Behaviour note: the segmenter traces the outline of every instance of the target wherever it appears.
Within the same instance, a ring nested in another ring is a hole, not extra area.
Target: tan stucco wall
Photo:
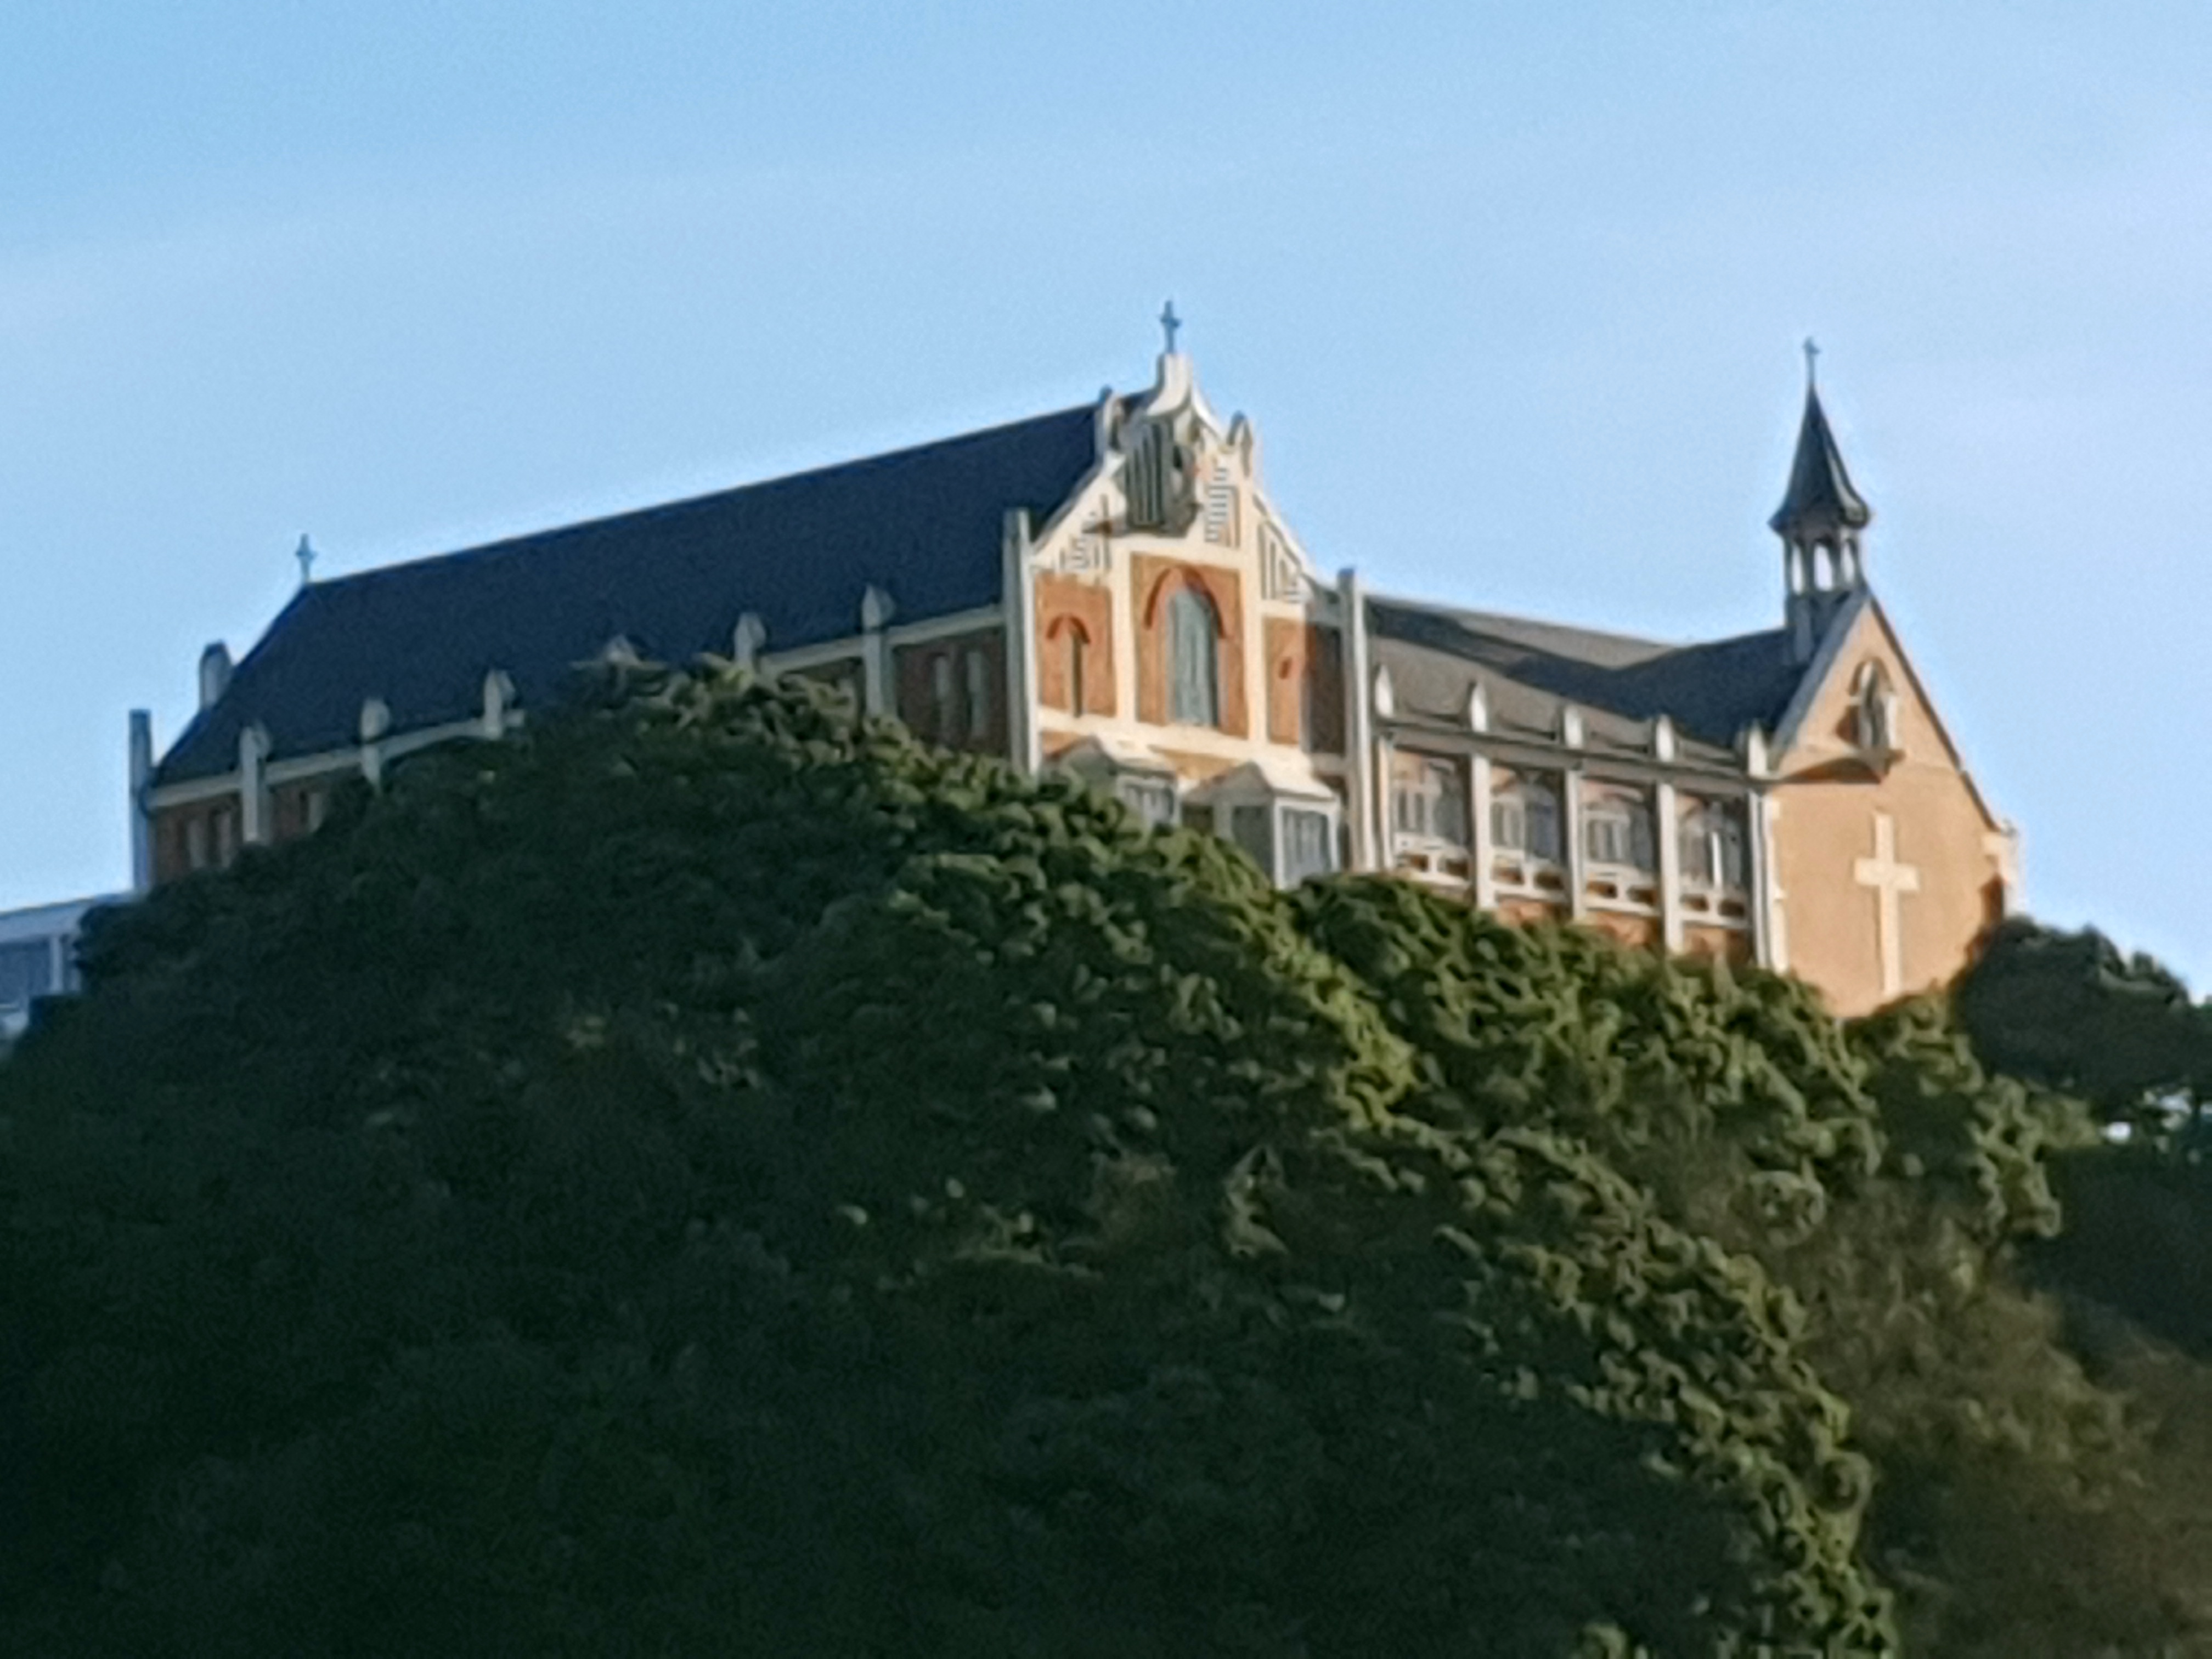
[[[1972,944],[2002,907],[2001,866],[1990,844],[1994,824],[1964,774],[1899,647],[1877,610],[1869,607],[1859,617],[1814,701],[1793,746],[1777,764],[1775,859],[1790,969],[1821,988],[1838,1013],[1857,1015],[1904,994],[1947,983],[1964,966]],[[1860,666],[1870,659],[1881,661],[1898,696],[1897,762],[1879,778],[1861,759],[1851,738],[1852,688]],[[1901,983],[1893,993],[1883,984],[1880,895],[1856,876],[1858,861],[1875,854],[1878,814],[1893,820],[1895,860],[1918,872],[1918,890],[1899,896]]]

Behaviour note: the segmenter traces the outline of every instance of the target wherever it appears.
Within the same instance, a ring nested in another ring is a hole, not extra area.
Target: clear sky
[[[165,745],[187,720],[200,647],[250,645],[297,580],[290,549],[310,532],[331,574],[1059,407],[1149,378],[1160,301],[1172,294],[1211,401],[1255,419],[1269,485],[1324,567],[1358,566],[1376,586],[1674,639],[1748,631],[1779,618],[1779,557],[1763,523],[1780,495],[1801,396],[1800,338],[1819,336],[1824,396],[1875,523],[1870,573],[1985,790],[2024,830],[2031,908],[2154,951],[2212,989],[2212,883],[2195,849],[2212,812],[2205,638],[2212,609],[2212,9],[2192,4],[1852,3],[1024,4],[388,0],[372,5],[15,0],[0,9],[0,908],[114,888],[126,880],[125,712],[149,706]]]

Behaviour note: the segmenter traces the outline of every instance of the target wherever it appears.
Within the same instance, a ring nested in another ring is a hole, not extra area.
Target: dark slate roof
[[[685,663],[708,651],[728,654],[738,617],[757,612],[771,653],[856,634],[865,587],[883,586],[904,622],[992,605],[1000,598],[1005,514],[1025,507],[1039,522],[1063,504],[1095,460],[1095,405],[1085,405],[936,443],[304,586],[236,668],[225,696],[188,726],[156,771],[161,783],[225,773],[235,766],[240,732],[258,720],[270,732],[272,758],[328,750],[356,743],[363,700],[383,698],[396,732],[466,718],[480,708],[484,675],[495,667],[510,676],[524,708],[550,703],[568,672],[621,635],[646,659]]]
[[[1648,751],[1648,724],[1662,713],[1673,720],[1680,735],[1717,762],[1730,754],[1740,732],[1754,723],[1772,733],[1807,671],[1790,660],[1789,635],[1782,629],[1705,643],[1680,646],[1486,613],[1452,610],[1397,599],[1370,599],[1369,619],[1376,660],[1389,669],[1400,714],[1464,725],[1468,698],[1476,683],[1484,685],[1494,732],[1549,739],[1557,734],[1561,706],[1570,702],[1586,711],[1585,728],[1595,744]]]
[[[1770,528],[1787,537],[1796,529],[1814,533],[1842,528],[1863,528],[1871,520],[1871,509],[1852,485],[1815,390],[1808,386],[1796,449],[1784,501],[1770,520]]]

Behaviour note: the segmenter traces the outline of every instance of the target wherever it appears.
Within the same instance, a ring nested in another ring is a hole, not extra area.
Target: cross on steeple
[[[1816,360],[1820,349],[1814,337],[1808,337],[1802,344],[1805,357],[1808,391],[1816,386]]]
[[[1165,340],[1165,352],[1169,355],[1175,355],[1176,335],[1183,321],[1176,314],[1171,297],[1166,303],[1158,319],[1163,328]]]
[[[303,533],[294,555],[300,566],[301,585],[305,586],[312,581],[312,569],[318,555],[307,534]]]

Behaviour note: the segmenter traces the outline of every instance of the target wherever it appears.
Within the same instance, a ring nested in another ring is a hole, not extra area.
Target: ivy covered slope
[[[2040,1142],[2077,1132],[2064,1107],[1982,1077],[1938,1013],[1909,1009],[1848,1036],[1786,981],[1675,968],[1562,933],[1516,934],[1391,882],[1343,882],[1280,896],[1221,842],[1144,831],[1110,801],[918,746],[801,693],[706,672],[634,675],[516,741],[425,756],[324,832],[102,919],[88,948],[91,994],[53,1011],[0,1073],[0,1490],[14,1546],[0,1558],[0,1646],[35,1653],[1267,1655],[1880,1654],[1897,1649],[1889,1580],[1917,1628],[2001,1630],[2021,1551],[1960,1521],[1953,1467],[1971,1455],[2001,1505],[2027,1492],[2089,1516],[2126,1472],[2127,1429],[2001,1272],[2011,1237],[2050,1227]],[[1988,1374],[1987,1403],[1961,1401],[1946,1379]]]

